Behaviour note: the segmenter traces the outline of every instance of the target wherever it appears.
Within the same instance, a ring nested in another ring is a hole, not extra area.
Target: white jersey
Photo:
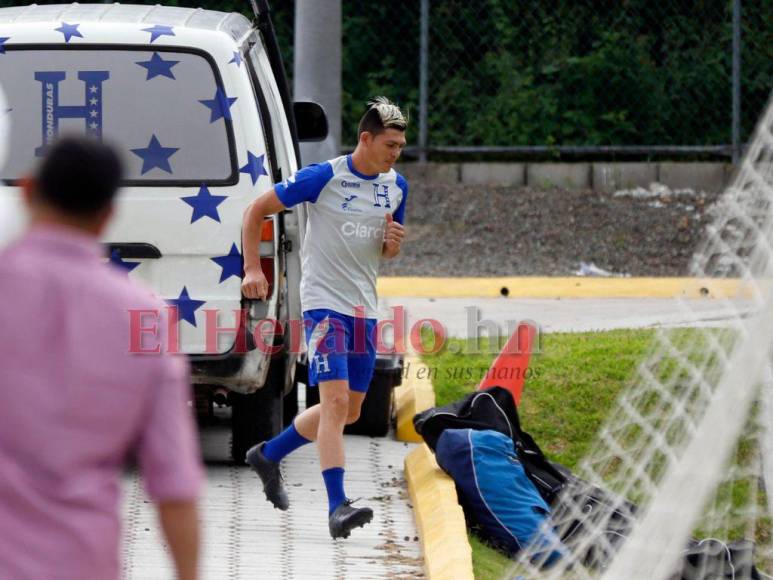
[[[301,301],[303,310],[328,309],[354,317],[356,307],[364,308],[366,318],[377,318],[377,301],[376,282],[381,254],[387,213],[392,214],[396,222],[403,223],[408,190],[407,181],[394,170],[376,175],[364,175],[354,168],[349,155],[325,162],[308,166],[274,188],[279,199],[287,208],[302,202],[308,202],[308,223],[301,253],[302,268]]]

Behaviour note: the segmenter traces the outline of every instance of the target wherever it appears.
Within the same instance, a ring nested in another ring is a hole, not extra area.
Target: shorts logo
[[[328,357],[328,353],[318,353],[318,349],[324,340],[327,333],[330,327],[330,317],[326,317],[318,323],[312,332],[309,341],[309,347],[308,356],[310,361],[313,361],[317,373],[325,373],[330,371]]]
[[[316,354],[312,359],[315,365],[315,369],[317,374],[321,374],[330,372],[330,370],[328,358],[328,354]]]

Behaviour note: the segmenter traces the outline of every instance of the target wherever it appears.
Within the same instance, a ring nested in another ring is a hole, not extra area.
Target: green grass
[[[519,411],[523,428],[532,435],[551,459],[573,468],[583,455],[619,392],[648,351],[653,334],[652,330],[616,330],[604,332],[547,334],[540,338],[539,352],[532,354]],[[423,357],[431,372],[438,406],[457,400],[475,389],[481,377],[489,368],[499,349],[489,352],[487,341],[483,340],[476,350],[473,342],[452,339],[440,353]],[[459,348],[459,354],[452,353]]]
[[[652,330],[615,330],[617,331],[542,335],[538,353],[532,354],[519,411],[523,429],[532,435],[549,457],[573,469],[585,453],[600,425],[620,391],[648,351],[653,335]],[[430,369],[438,406],[457,400],[475,388],[495,357],[500,345],[491,350],[484,339],[475,349],[475,342],[451,339],[441,352],[422,357]],[[509,559],[471,534],[470,541],[473,552],[473,565],[476,578],[489,580],[502,577],[510,563]]]
[[[633,378],[636,368],[648,355],[654,334],[654,330],[615,330],[617,331],[543,335],[531,359],[519,410],[522,427],[534,437],[548,457],[574,470],[591,445],[597,432],[623,387]],[[486,340],[478,342],[450,339],[439,353],[422,357],[430,370],[438,405],[443,405],[459,399],[476,388],[502,346],[497,344],[490,348]],[[723,533],[731,540],[748,537],[746,510],[756,497],[760,511],[765,511],[766,491],[753,489],[747,481],[737,480],[730,484],[721,484],[716,493],[721,504],[729,507],[739,518],[728,517]],[[669,334],[673,347],[686,355],[692,364],[700,368],[713,367],[718,361],[709,342],[717,340],[727,350],[737,336],[729,330],[703,331],[680,329]],[[475,576],[482,579],[502,578],[510,562],[506,557],[470,534]],[[688,369],[673,358],[665,358],[652,370],[662,382],[688,380]],[[749,428],[736,449],[734,464],[747,465],[759,455],[755,432]],[[760,547],[771,540],[771,518],[760,518],[757,523],[754,539]],[[716,536],[719,530],[697,526],[693,534],[697,537]],[[432,345],[431,335],[424,333],[425,346]],[[653,419],[655,428],[667,426],[657,424],[657,414]],[[652,404],[658,404],[659,398],[653,395]],[[636,438],[638,430],[632,429],[631,436]],[[653,463],[650,470],[658,470],[658,465]]]
[[[473,567],[475,578],[488,580],[491,579],[501,579],[508,568],[512,563],[510,559],[502,553],[487,545],[474,534],[470,534],[469,539],[472,550]]]

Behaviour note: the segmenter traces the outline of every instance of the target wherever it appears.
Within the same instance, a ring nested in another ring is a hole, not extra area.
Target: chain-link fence
[[[343,0],[343,130],[355,127],[365,101],[374,94],[385,94],[408,107],[414,117],[408,142],[439,152],[615,152],[645,155],[661,152],[730,154],[748,138],[773,86],[773,3],[768,0],[668,0],[664,2],[593,0],[405,0],[377,3],[366,0]],[[278,3],[274,9],[281,22],[293,8],[289,3]],[[283,47],[292,46],[291,37],[284,37]]]
[[[659,153],[693,153],[734,154],[748,138],[773,86],[773,2],[769,0],[522,0],[342,0],[343,143],[353,144],[353,133],[366,101],[374,95],[385,94],[407,108],[413,120],[407,138],[418,152],[477,153],[485,152],[548,153],[627,153],[643,156]],[[294,1],[268,0],[288,71],[292,75]],[[238,10],[251,17],[250,3],[244,0],[164,0],[164,5],[199,5],[218,10]],[[27,3],[0,0],[0,6]],[[133,0],[153,4],[158,0]]]
[[[733,9],[740,10],[736,41],[743,46],[741,66],[737,71],[741,98],[739,124],[740,139],[747,138],[768,96],[772,84],[773,4],[765,0],[670,0],[665,2],[577,0],[488,0],[474,3],[461,0],[429,0],[428,146],[715,146],[733,143]]]

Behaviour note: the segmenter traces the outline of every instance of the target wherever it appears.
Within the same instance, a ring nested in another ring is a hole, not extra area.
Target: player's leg
[[[319,383],[320,398],[317,440],[321,467],[323,471],[329,468],[338,467],[344,467],[343,431],[349,412],[349,388],[347,380],[332,380]]]
[[[317,442],[320,458],[320,465],[327,492],[329,505],[329,531],[333,538],[347,538],[353,528],[363,526],[372,520],[373,514],[372,509],[365,507],[353,507],[351,501],[347,498],[344,487],[345,469],[345,459],[343,430],[345,425],[358,417],[365,393],[349,391],[349,381],[331,381],[320,384],[320,417]]]
[[[350,389],[349,394],[349,404],[346,425],[351,425],[359,419],[363,402],[367,392],[362,392],[354,391]]]
[[[312,441],[316,441],[319,427],[320,409],[320,405],[317,404],[305,410],[295,418],[293,427],[305,440]],[[359,418],[362,406],[366,393],[357,392],[349,390],[349,404],[346,422],[346,426],[352,424]]]
[[[347,346],[350,350],[347,359],[348,383],[348,402],[345,423],[350,424],[357,420],[372,376],[375,362],[375,348],[372,342],[356,341],[354,337],[356,330],[348,334],[350,341]],[[351,529],[365,525],[372,520],[373,510],[367,507],[353,507],[350,501],[345,500],[331,513],[329,523],[330,532],[333,537],[348,537]],[[343,479],[343,467],[339,470],[323,471],[323,476],[331,474],[325,477],[326,485],[329,477],[333,477],[338,472]],[[338,459],[343,459],[343,436],[340,457],[329,456],[329,460]],[[322,424],[320,424],[320,441],[322,437]],[[371,327],[376,324],[374,320]]]
[[[283,458],[298,448],[316,439],[320,409],[315,406],[301,414],[281,433],[269,441],[259,443],[247,452],[247,463],[254,469],[261,479],[266,497],[278,509],[286,510],[289,506],[289,500],[283,485],[279,464]],[[304,324],[309,350],[309,387],[316,386],[321,379],[347,378],[345,352],[336,353],[336,347],[342,351],[346,343],[341,323],[330,324],[330,310],[311,310],[304,313]],[[324,345],[329,338],[330,345]]]

